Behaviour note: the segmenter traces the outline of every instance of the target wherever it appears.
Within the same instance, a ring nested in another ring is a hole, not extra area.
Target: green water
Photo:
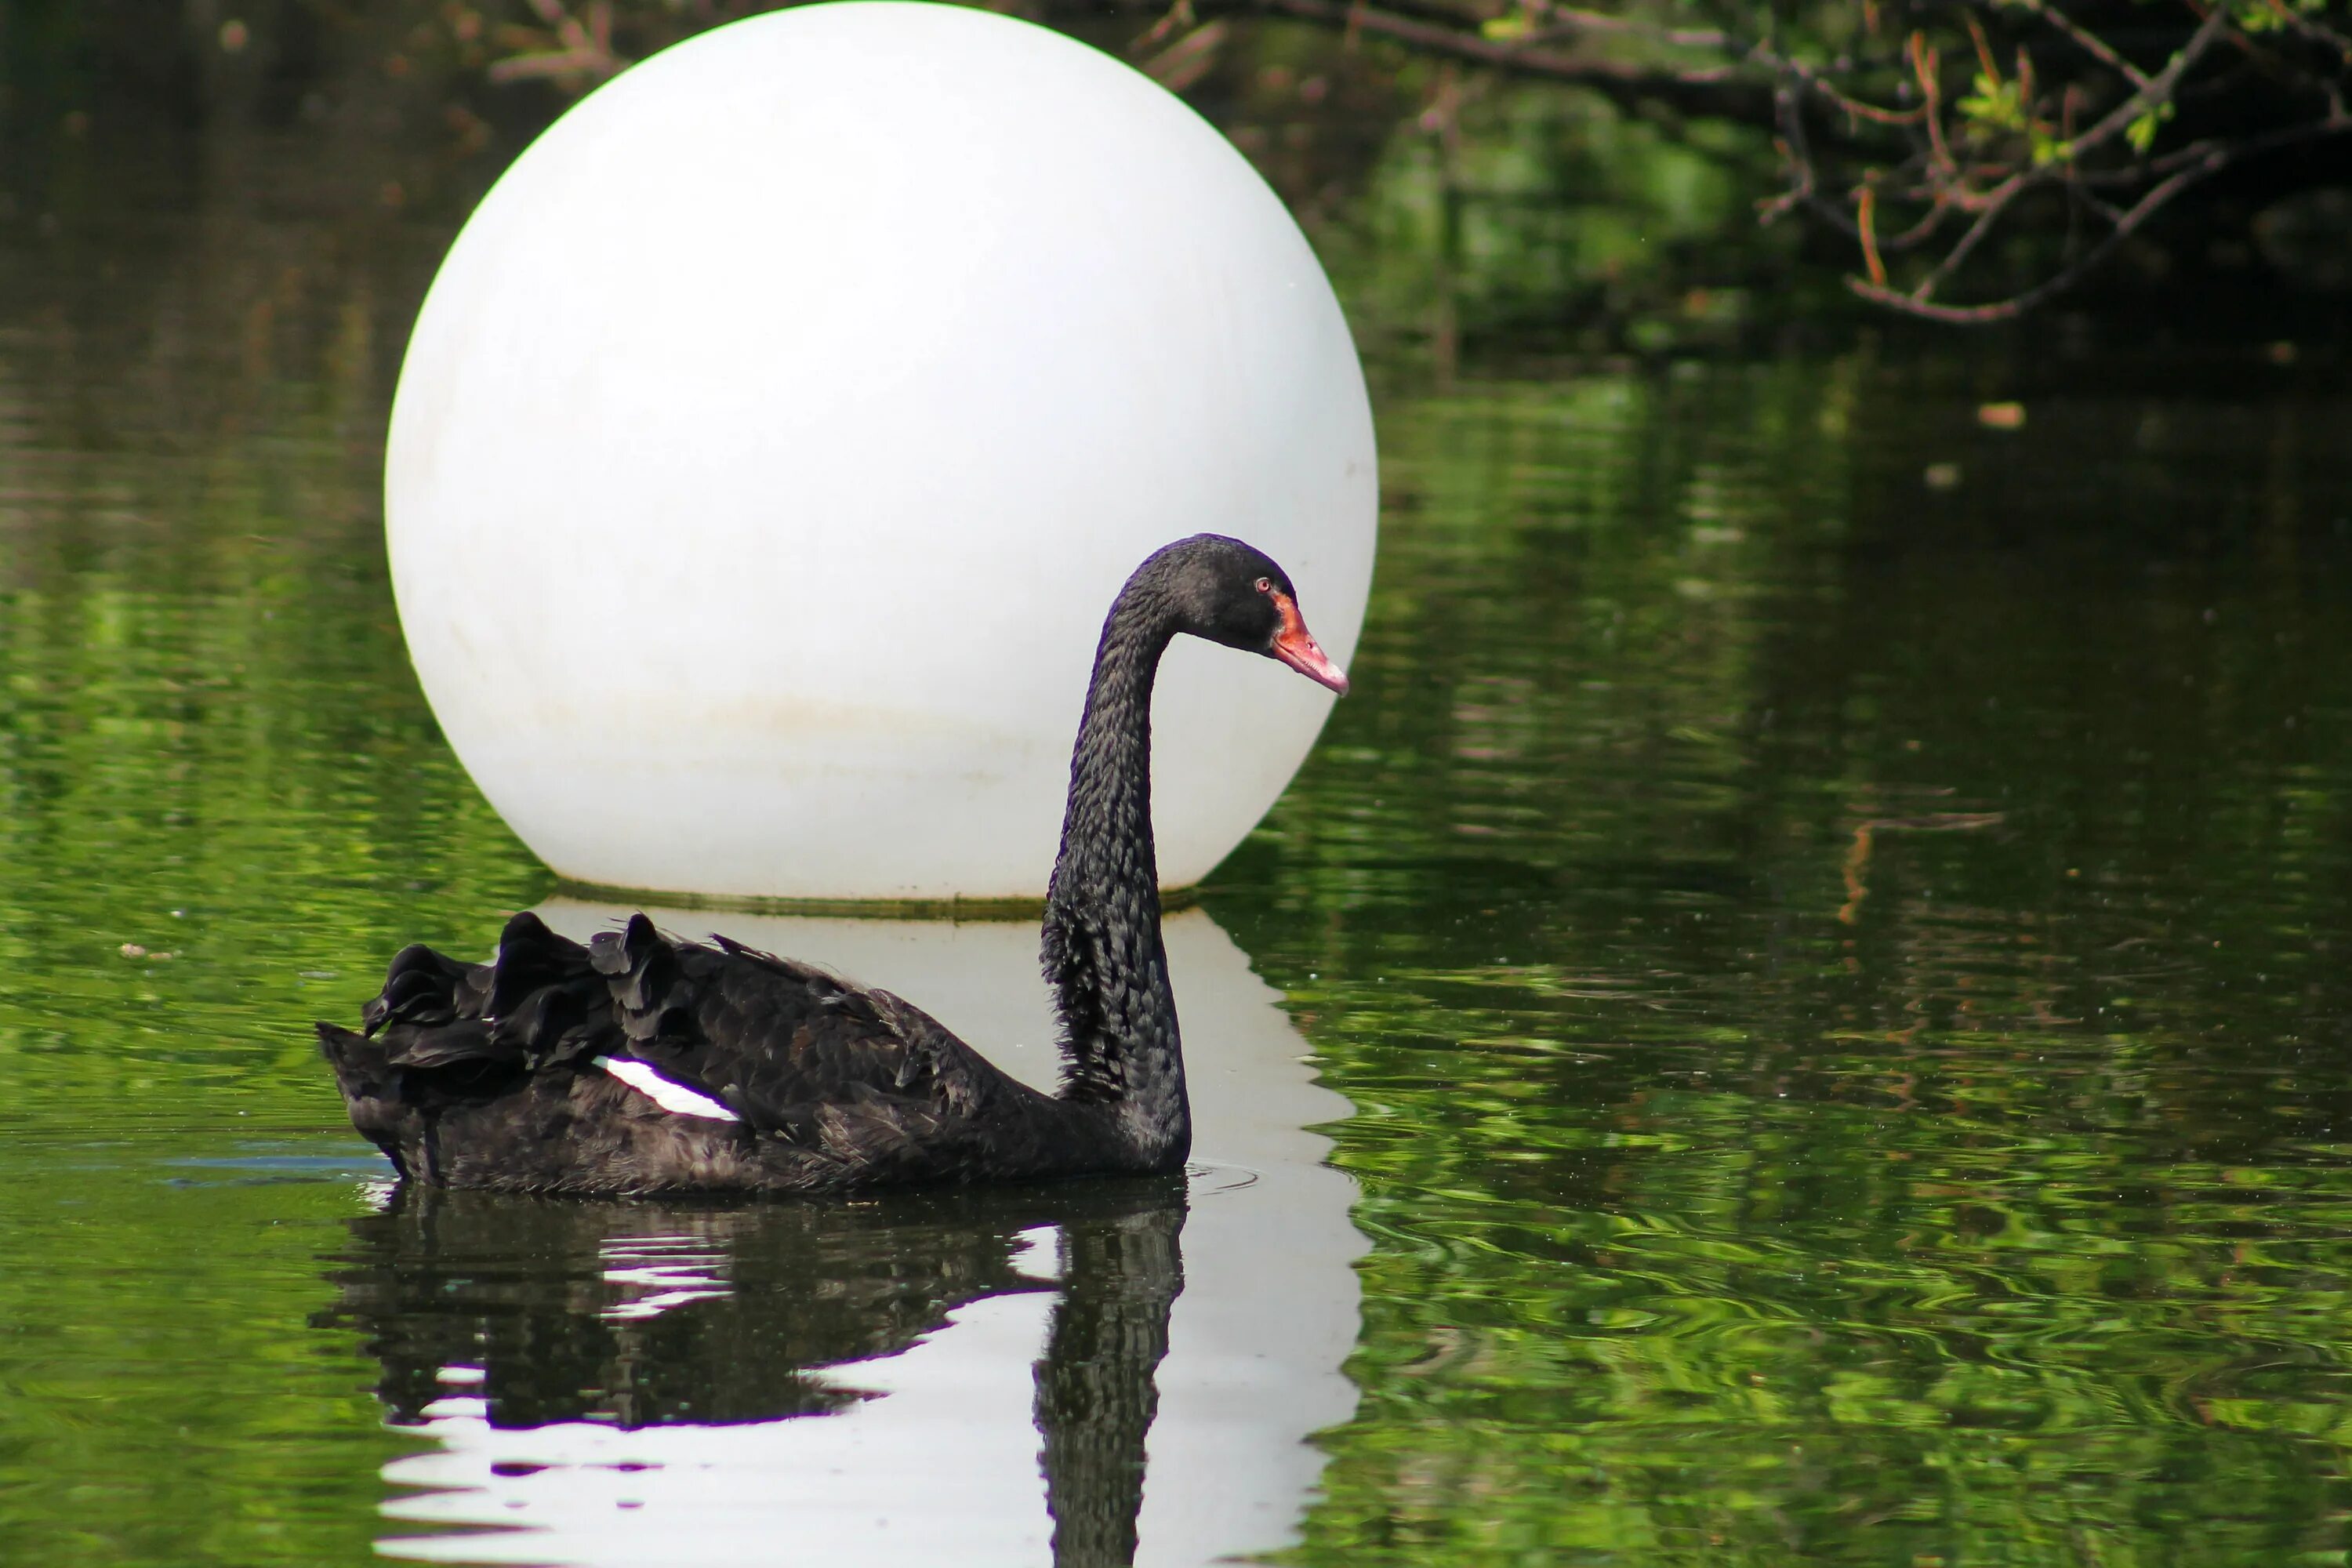
[[[1221,879],[1239,938],[1287,991],[1331,1080],[1357,1103],[1338,1157],[1365,1183],[1367,1325],[1354,1361],[1366,1405],[1343,1432],[1302,1559],[1366,1562],[2272,1563],[2342,1560],[2352,1390],[2352,1063],[2346,1055],[2352,522],[2347,405],[2214,365],[2118,364],[2101,388],[1876,370],[1862,356],[1829,363],[1482,385],[1391,406],[1385,549],[1360,684],[1299,787]],[[2025,394],[2025,431],[1979,431],[1978,396]],[[1949,491],[1922,483],[1928,463],[1961,465]]]
[[[1433,389],[1408,365],[1381,375],[1386,509],[1376,595],[1350,696],[1289,795],[1206,889],[1205,908],[1282,993],[1326,1082],[1354,1102],[1333,1156],[1360,1184],[1362,1331],[1345,1369],[1361,1392],[1287,1555],[1302,1563],[2290,1563],[2345,1560],[2352,1447],[2352,405],[2323,370],[2243,359],[1883,358],[1867,347],[1759,365],[1545,366]],[[368,1561],[417,1368],[380,1283],[441,1286],[554,1327],[583,1324],[576,1215],[464,1209],[417,1263],[415,1216],[384,1200],[311,1052],[309,1019],[352,1015],[389,952],[415,938],[476,951],[553,881],[501,827],[443,745],[404,663],[377,535],[379,437],[397,346],[446,229],[320,216],[291,198],[233,212],[98,205],[56,231],[0,230],[0,1534],[21,1563],[298,1564]],[[784,1298],[858,1304],[819,1346],[772,1344],[761,1365],[840,1359],[1012,1281],[999,1254],[1024,1215],[923,1212],[728,1221],[772,1248],[815,1226]],[[729,1383],[654,1346],[645,1384],[686,1403]],[[745,1342],[792,1341],[792,1321],[734,1301]],[[1166,1297],[1168,1268],[1129,1261],[1127,1306]],[[1981,426],[1980,403],[2016,398],[2023,429]],[[540,1405],[593,1405],[583,1373]]]

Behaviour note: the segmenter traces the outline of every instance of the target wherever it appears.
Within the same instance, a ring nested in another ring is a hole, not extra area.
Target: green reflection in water
[[[1970,387],[1852,362],[1673,377],[1599,375],[1392,404],[1384,417],[1390,506],[1370,645],[1310,769],[1207,900],[1291,1001],[1356,1119],[1334,1129],[1370,1233],[1360,1415],[1339,1432],[1300,1561],[1961,1563],[2341,1561],[2352,1417],[2352,1065],[2344,1058],[2352,601],[2342,402],[2311,405],[2215,389],[2212,367],[2143,368],[2160,384],[2032,396],[2026,431],[1979,430]]]
[[[370,1561],[382,1463],[414,1446],[387,1432],[372,1391],[379,1371],[356,1337],[310,1326],[336,1297],[325,1272],[382,1162],[352,1141],[308,1033],[311,1016],[348,1015],[389,952],[414,932],[478,949],[500,910],[530,902],[550,880],[494,818],[443,745],[409,674],[391,606],[374,508],[384,389],[372,356],[382,298],[415,300],[399,247],[367,253],[314,214],[196,226],[165,210],[89,231],[71,226],[37,254],[0,230],[0,1560],[31,1564],[313,1564]]]

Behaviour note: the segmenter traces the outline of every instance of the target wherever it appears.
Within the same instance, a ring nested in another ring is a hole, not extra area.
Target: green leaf
[[[2017,132],[2028,129],[2029,120],[2021,83],[1997,79],[1980,72],[1974,78],[1973,93],[1958,100],[1957,107],[1974,123],[1986,130]]]

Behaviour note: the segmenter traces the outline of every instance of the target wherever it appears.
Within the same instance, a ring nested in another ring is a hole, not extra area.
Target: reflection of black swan
[[[880,1204],[740,1205],[665,1202],[593,1205],[404,1187],[384,1211],[352,1219],[352,1245],[333,1261],[337,1300],[316,1321],[360,1331],[383,1370],[378,1392],[395,1425],[419,1425],[453,1391],[481,1397],[489,1425],[511,1429],[585,1421],[624,1428],[757,1422],[832,1411],[858,1401],[856,1363],[897,1353],[945,1328],[952,1312],[979,1299],[1054,1288],[1018,1263],[1024,1236],[1049,1224],[1059,1232],[1058,1294],[1034,1376],[1034,1407],[1057,1564],[1068,1568],[1131,1562],[1171,1307],[1183,1284],[1181,1237],[1186,1199],[1181,1180],[1152,1178],[1050,1188],[908,1194]],[[614,1265],[660,1243],[688,1244],[717,1288],[653,1314],[615,1313]],[[475,1367],[479,1380],[452,1389],[442,1370]]]
[[[666,939],[644,915],[582,947],[525,913],[509,921],[493,963],[472,966],[416,945],[396,956],[382,994],[365,1008],[365,1037],[321,1023],[318,1030],[354,1122],[408,1178],[451,1186],[604,1194],[691,1190],[805,1191],[1173,1170],[1189,1152],[1191,1131],[1176,1015],[1166,970],[1150,805],[1150,713],[1160,654],[1180,631],[1276,658],[1339,691],[1347,682],[1305,629],[1287,575],[1250,545],[1202,534],[1156,552],[1127,581],[1105,622],[1075,752],[1064,828],[1043,922],[1043,957],[1061,1024],[1066,1082],[1056,1097],[1021,1085],[897,995],[717,939],[716,947]]]
[[[378,1392],[395,1425],[417,1424],[451,1388],[438,1374],[448,1364],[478,1366],[488,1423],[506,1429],[586,1420],[618,1427],[747,1423],[833,1411],[858,1402],[856,1373],[813,1375],[899,1352],[942,1330],[956,1310],[980,1299],[1055,1289],[1050,1279],[1024,1271],[1024,1240],[1046,1226],[1059,1233],[1061,1257],[1042,1260],[1062,1276],[1055,1319],[1135,1320],[1139,1351],[1105,1350],[1100,1331],[1073,1323],[1051,1339],[1040,1386],[1118,1367],[1119,1403],[1145,1402],[1164,1346],[1166,1312],[1182,1279],[1179,1262],[1120,1263],[1119,1237],[1150,1234],[1161,1250],[1174,1247],[1187,1203],[1181,1178],[1154,1177],[1044,1187],[951,1189],[862,1203],[759,1204],[687,1198],[605,1205],[402,1186],[383,1210],[350,1219],[352,1245],[332,1260],[338,1300],[320,1324],[361,1328],[383,1371]],[[629,1274],[650,1262],[657,1282],[631,1286]],[[665,1302],[658,1311],[628,1310],[635,1296]]]

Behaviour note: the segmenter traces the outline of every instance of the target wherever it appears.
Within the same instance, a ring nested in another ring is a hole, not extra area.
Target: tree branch
[[[2003,300],[1969,307],[1937,304],[1916,290],[1906,294],[1863,278],[1848,278],[1848,288],[1858,296],[1916,318],[1954,324],[1988,324],[2014,319],[2070,289],[2102,264],[2122,242],[2145,226],[2158,211],[2197,183],[2244,159],[2284,146],[2352,132],[2352,121],[2334,117],[2329,122],[2294,128],[2233,145],[2201,143],[2197,156],[2145,193],[2128,210],[2115,217],[2113,230],[2085,253],[2041,284]]]
[[[1347,0],[1195,0],[1199,13],[1275,15],[1388,38],[1421,52],[1483,66],[1506,74],[1588,87],[1624,105],[1664,104],[1687,113],[1769,124],[1771,95],[1768,85],[1748,76],[1739,60],[1687,70],[1661,69],[1612,60],[1559,53],[1514,41],[1499,40]]]

